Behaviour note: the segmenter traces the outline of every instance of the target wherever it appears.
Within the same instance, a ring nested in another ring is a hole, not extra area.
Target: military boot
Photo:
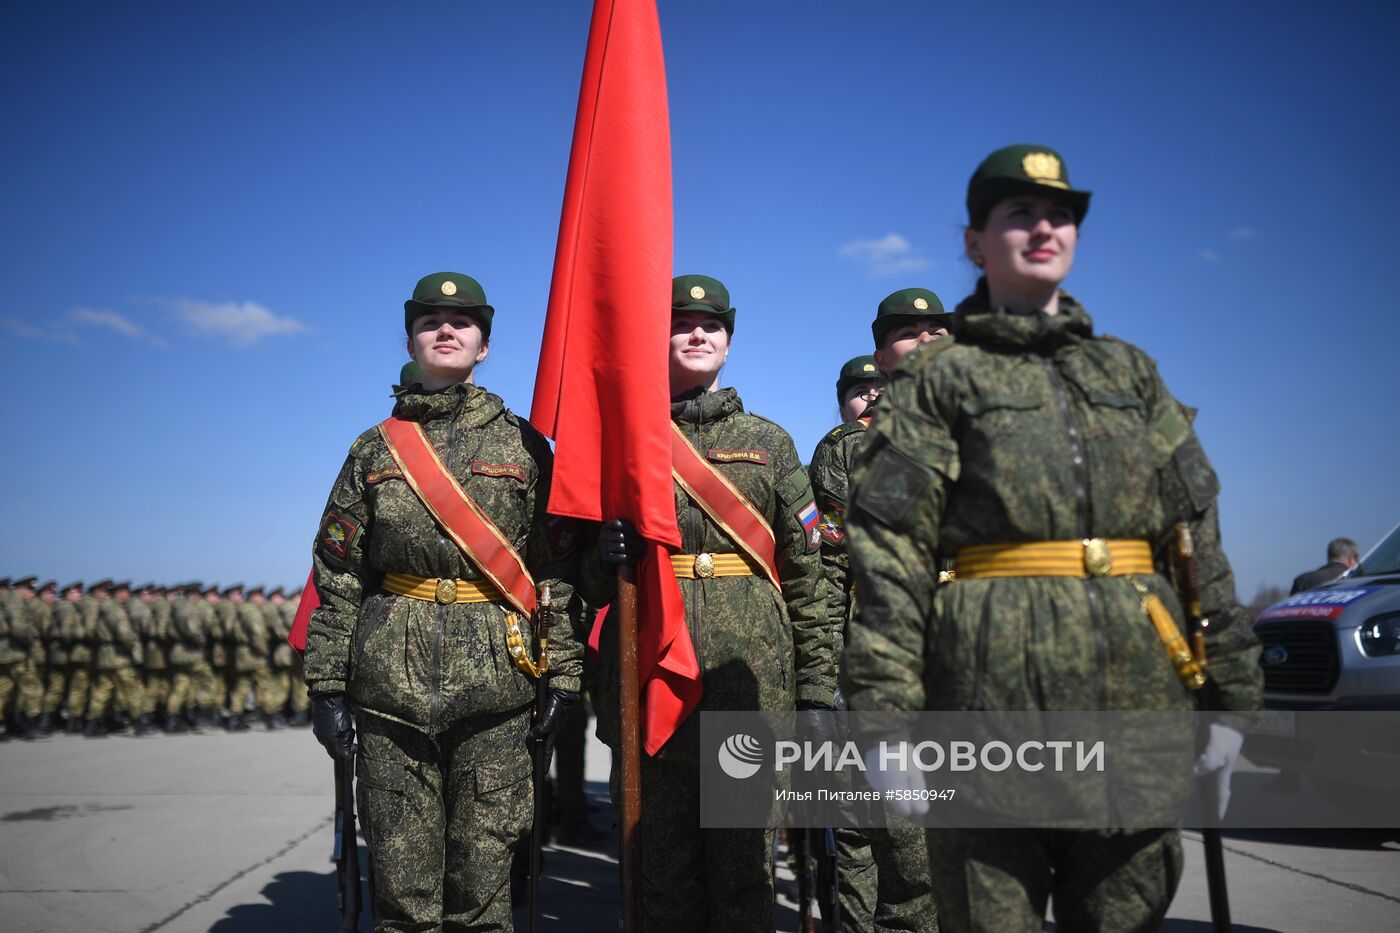
[[[230,714],[225,727],[228,732],[237,732],[246,731],[250,728],[249,725],[241,714]]]
[[[267,731],[279,731],[286,728],[286,723],[281,714],[275,712],[264,714],[264,726]]]
[[[85,732],[86,720],[81,717],[70,717],[65,724],[65,733],[70,735],[77,734],[81,734]]]
[[[147,713],[143,713],[138,718],[134,727],[134,736],[141,737],[154,734],[157,730],[153,715]]]
[[[190,731],[190,725],[183,716],[168,716],[164,726],[164,731],[168,734],[173,734],[184,733]]]
[[[108,731],[101,717],[94,717],[89,719],[85,720],[82,733],[86,737],[107,737]]]
[[[41,737],[46,737],[52,735],[55,730],[54,715],[47,712],[41,714],[36,724],[36,728]]]

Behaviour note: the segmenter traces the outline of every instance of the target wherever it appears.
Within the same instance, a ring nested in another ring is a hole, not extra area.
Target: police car
[[[1400,710],[1400,525],[1395,526],[1345,577],[1323,588],[1294,595],[1270,607],[1258,617],[1253,627],[1261,643],[1266,707],[1273,709]]]

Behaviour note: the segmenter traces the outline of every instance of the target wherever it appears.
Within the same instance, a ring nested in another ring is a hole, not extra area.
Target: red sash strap
[[[672,473],[674,479],[694,502],[761,567],[774,586],[782,589],[775,561],[776,539],[772,528],[744,494],[731,483],[692,446],[677,426],[672,422]]]
[[[518,612],[532,619],[537,604],[535,585],[521,557],[498,527],[489,519],[448,470],[418,423],[391,417],[377,426],[390,452],[415,494],[467,557],[482,571]]]

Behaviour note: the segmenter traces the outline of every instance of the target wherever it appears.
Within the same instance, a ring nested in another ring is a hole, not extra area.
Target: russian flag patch
[[[820,545],[820,533],[818,525],[820,518],[820,513],[813,500],[808,502],[804,507],[798,510],[797,517],[803,529],[806,540],[808,553],[815,551]]]

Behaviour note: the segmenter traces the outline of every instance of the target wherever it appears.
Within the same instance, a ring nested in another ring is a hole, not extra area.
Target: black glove
[[[348,761],[353,758],[355,749],[354,738],[354,724],[349,702],[343,693],[327,693],[313,696],[311,712],[313,733],[334,760]]]
[[[816,745],[830,741],[834,746],[840,744],[841,739],[838,733],[835,714],[828,705],[804,699],[797,704],[797,726],[799,737]]]
[[[527,743],[551,739],[553,734],[569,712],[580,701],[580,694],[576,692],[551,688],[542,714],[529,732]]]
[[[615,567],[639,562],[643,555],[644,541],[638,533],[634,524],[624,518],[616,518],[604,523],[598,537],[598,550],[600,559],[606,567]]]

